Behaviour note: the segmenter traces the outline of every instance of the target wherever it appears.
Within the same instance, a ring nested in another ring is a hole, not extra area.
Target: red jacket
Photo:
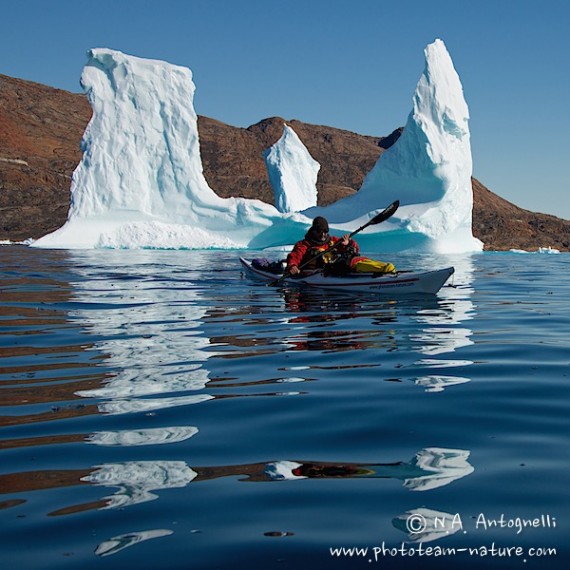
[[[310,260],[319,253],[329,248],[342,239],[335,236],[330,236],[327,243],[320,245],[315,245],[308,240],[304,239],[296,243],[293,249],[287,256],[287,269],[293,266],[299,267]],[[351,255],[358,255],[359,251],[357,243],[351,239],[348,246],[342,245],[338,246],[333,253],[334,256],[341,254],[351,248]],[[326,254],[303,268],[306,269],[314,269],[324,267]]]

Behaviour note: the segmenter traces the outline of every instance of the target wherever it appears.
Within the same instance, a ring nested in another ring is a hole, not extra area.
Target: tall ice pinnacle
[[[73,198],[71,215],[83,217],[99,215],[107,212],[135,211],[160,217],[165,216],[175,222],[199,199],[199,203],[216,206],[221,200],[209,187],[202,173],[197,127],[197,116],[191,103],[195,90],[190,69],[157,61],[132,57],[110,49],[92,49],[81,80],[93,109],[93,117],[83,137],[84,157],[74,175],[72,188]],[[187,105],[179,105],[186,98]]]
[[[461,82],[443,42],[437,40],[425,48],[426,65],[413,96],[413,108],[409,116],[402,136],[378,161],[366,178],[360,191],[363,198],[382,196],[388,203],[397,198],[402,205],[440,201],[450,190],[464,207],[472,204],[471,176],[472,170],[468,108],[464,98]]]
[[[482,243],[473,237],[471,228],[473,199],[471,179],[472,171],[468,108],[464,98],[461,82],[443,42],[439,38],[425,48],[425,69],[417,85],[413,98],[413,105],[402,135],[395,144],[382,154],[357,193],[326,208],[309,210],[306,215],[328,215],[331,222],[344,223],[358,215],[363,216],[371,211],[383,208],[396,199],[400,200],[401,207],[389,223],[371,227],[369,233],[360,235],[372,245],[378,245],[385,250],[422,249],[446,253],[482,250]]]
[[[276,208],[283,213],[300,211],[317,205],[317,190],[316,185],[320,164],[312,158],[308,150],[291,127],[285,124],[282,137],[264,153],[265,160],[270,181],[274,191]]]
[[[71,205],[66,224],[55,232],[37,241],[34,245],[41,247],[91,248],[104,246],[115,247],[244,247],[254,235],[268,226],[278,213],[274,208],[259,201],[219,197],[208,185],[204,177],[200,154],[196,112],[193,106],[195,88],[190,69],[156,60],[141,59],[112,49],[91,49],[80,80],[94,112],[82,140],[83,158],[73,175],[71,190]]]

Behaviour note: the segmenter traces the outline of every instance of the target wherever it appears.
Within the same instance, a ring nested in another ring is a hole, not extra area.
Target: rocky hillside
[[[81,157],[80,143],[83,132],[91,116],[91,109],[84,95],[71,93],[30,82],[0,75],[0,239],[18,240],[39,237],[61,226],[65,221],[69,205],[71,176]],[[230,126],[207,117],[199,117],[198,123],[204,172],[209,185],[222,197],[241,196],[273,203],[273,194],[263,160],[263,151],[281,137],[284,119],[277,117],[266,119],[245,129]],[[325,205],[356,191],[382,152],[397,140],[402,129],[398,129],[386,137],[369,137],[330,127],[313,125],[293,120],[287,121],[296,132],[311,154],[321,165],[318,181],[319,203]],[[485,243],[486,249],[535,249],[548,246],[567,251],[570,247],[570,222],[555,217],[526,211],[498,197],[477,180],[473,179],[474,202],[473,233]]]
[[[66,218],[69,205],[69,192],[71,176],[81,158],[80,143],[83,131],[91,115],[91,109],[86,97],[37,84],[0,75],[0,239],[24,239],[30,237],[36,238],[61,226]]]

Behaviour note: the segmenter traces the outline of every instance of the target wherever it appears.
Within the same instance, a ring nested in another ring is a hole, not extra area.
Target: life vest
[[[308,247],[306,252],[302,258],[311,261],[306,265],[304,265],[304,269],[311,270],[323,268],[325,264],[330,263],[335,259],[335,252],[333,251],[325,254],[315,259],[315,257],[322,253],[324,251],[333,246],[336,240],[331,239],[327,242],[319,245],[312,245]]]

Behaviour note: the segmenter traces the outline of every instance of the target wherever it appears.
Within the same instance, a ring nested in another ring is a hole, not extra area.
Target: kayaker
[[[312,225],[305,235],[304,239],[297,242],[287,257],[287,271],[291,276],[299,275],[301,271],[299,267],[304,271],[313,271],[319,269],[325,269],[325,273],[336,274],[344,274],[354,271],[359,272],[396,273],[393,264],[371,260],[371,259],[359,256],[359,247],[356,241],[346,234],[341,238],[329,235],[329,224],[325,217],[317,216],[313,221]],[[318,255],[340,242],[330,254]]]
[[[352,257],[358,253],[359,249],[357,243],[346,234],[341,238],[334,236],[330,236],[328,221],[323,217],[319,216],[313,219],[312,225],[305,235],[304,239],[297,242],[292,250],[287,257],[287,272],[291,275],[298,275],[300,272],[299,266],[303,266],[303,270],[310,271],[323,268],[328,263],[335,261],[339,256],[348,255]],[[343,242],[328,256],[327,254],[316,257],[321,253],[340,241]]]

